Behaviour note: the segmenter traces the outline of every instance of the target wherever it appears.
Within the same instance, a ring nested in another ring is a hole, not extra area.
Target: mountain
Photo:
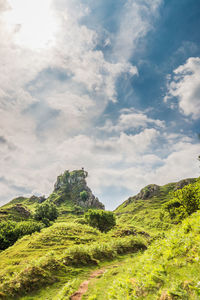
[[[40,197],[34,195],[28,198],[24,197],[18,197],[12,200],[8,203],[0,208],[0,220],[4,219],[8,220],[8,219],[17,221],[21,220],[25,220],[31,217],[34,212],[37,205],[46,202],[44,201],[49,201],[55,204],[59,211],[60,219],[71,214],[77,215],[81,215],[86,210],[90,208],[105,209],[104,205],[93,194],[91,190],[87,185],[86,179],[89,174],[83,169],[79,170],[75,170],[71,172],[67,170],[62,174],[58,176],[53,191],[47,199],[45,196],[38,196]]]

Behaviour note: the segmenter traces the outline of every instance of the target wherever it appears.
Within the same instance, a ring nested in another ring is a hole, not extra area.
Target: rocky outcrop
[[[136,200],[146,200],[150,199],[155,196],[157,197],[162,196],[163,196],[163,194],[175,191],[182,188],[187,185],[195,182],[196,180],[196,178],[187,178],[175,183],[170,183],[164,186],[160,186],[155,184],[152,184],[148,185],[142,189],[141,190],[137,195],[130,197],[115,210],[122,206],[124,208],[128,206],[128,205]],[[168,185],[168,187],[165,192],[163,191],[163,187],[167,187]]]
[[[197,180],[194,178],[186,178],[188,179],[184,179],[176,183],[174,190],[182,189],[183,187],[187,185],[195,182]]]
[[[41,203],[45,201],[46,200],[45,196],[39,196],[39,197],[34,195],[30,197],[29,200],[30,203],[35,203],[35,202],[40,204]]]
[[[11,210],[16,212],[20,214],[20,216],[26,218],[30,217],[31,214],[30,211],[21,204],[16,204],[16,205],[9,209],[11,209]]]
[[[124,208],[125,207],[126,207],[131,203],[136,200],[147,200],[154,196],[157,196],[160,191],[160,186],[155,184],[151,184],[147,186],[140,190],[140,192],[136,195],[132,197],[130,197],[122,204]]]
[[[71,172],[67,170],[61,175],[57,177],[57,180],[54,186],[54,193],[61,195],[55,200],[55,205],[60,205],[64,200],[65,202],[66,197],[72,201],[75,204],[82,207],[88,208],[92,208],[105,209],[104,205],[99,201],[97,197],[95,197],[90,189],[87,185],[86,180],[88,173],[83,169],[80,170],[76,170]]]
[[[147,186],[140,191],[135,197],[136,200],[140,200],[138,199],[144,200],[148,199],[154,196],[155,195],[157,195],[160,189],[160,186],[155,184],[151,184]]]

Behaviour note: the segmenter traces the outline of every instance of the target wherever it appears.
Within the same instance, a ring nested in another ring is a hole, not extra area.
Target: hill
[[[171,183],[161,186],[155,184],[151,184],[143,188],[136,196],[130,197],[125,201],[114,211],[118,219],[118,223],[123,223],[130,224],[141,227],[147,230],[151,230],[155,231],[160,230],[165,230],[171,227],[171,220],[164,218],[163,213],[162,205],[167,202],[173,198],[173,192],[177,190],[182,188],[187,185],[196,182],[196,178],[188,178],[175,183]]]
[[[36,208],[39,204],[46,202],[50,202],[56,205],[59,211],[59,220],[61,221],[73,215],[79,215],[83,214],[86,209],[91,208],[105,209],[104,205],[94,196],[91,190],[87,185],[86,179],[88,175],[88,173],[82,169],[80,170],[75,170],[71,172],[67,170],[62,174],[58,176],[53,191],[47,199],[43,196],[38,197],[34,195],[28,198],[24,197],[19,197],[12,200],[8,203],[0,208],[0,220],[7,220],[20,221],[30,219]]]
[[[23,226],[30,221],[34,229],[37,224],[40,228],[18,239],[13,245],[0,252],[1,269],[0,274],[0,299],[19,299],[24,300],[39,299],[44,300],[81,299],[95,300],[150,299],[160,300],[191,299],[198,300],[200,295],[199,281],[200,241],[199,236],[200,210],[200,203],[196,211],[190,215],[181,215],[182,218],[177,225],[177,220],[164,213],[163,205],[171,203],[175,191],[183,192],[185,188],[193,192],[199,204],[200,190],[200,180],[192,178],[161,186],[155,184],[146,186],[135,196],[129,198],[114,211],[117,221],[116,226],[108,232],[104,233],[88,225],[82,215],[90,208],[104,209],[103,204],[93,195],[86,182],[87,173],[83,170],[76,170],[72,172],[66,171],[57,178],[53,191],[48,198],[33,196],[29,198],[21,197],[14,199],[1,208],[1,224],[6,224],[8,231],[12,224],[9,220],[22,221],[17,223]],[[40,226],[40,222],[33,224],[32,218],[36,207],[46,202],[55,204],[59,212],[59,218],[48,227]],[[80,286],[87,286],[83,293]],[[192,194],[187,194],[189,202]],[[175,201],[175,208],[180,209]]]
[[[200,212],[198,211],[183,221],[182,224],[177,225],[171,230],[161,237],[155,240],[143,254],[139,253],[132,257],[127,258],[125,262],[117,266],[113,269],[107,269],[107,272],[100,278],[91,282],[88,290],[83,299],[110,300],[116,299],[120,300],[124,299],[133,300],[131,299],[145,300],[200,300],[200,279],[199,275],[200,247],[199,227],[200,221]]]

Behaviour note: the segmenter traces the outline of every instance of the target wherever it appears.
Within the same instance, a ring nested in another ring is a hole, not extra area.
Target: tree
[[[86,201],[88,198],[88,192],[86,190],[82,190],[84,191],[80,192],[80,196],[83,201]]]
[[[106,232],[113,228],[116,224],[116,220],[114,215],[113,212],[100,210],[94,210],[90,209],[86,214],[85,212],[85,218],[87,222],[89,225],[98,229],[102,232]]]
[[[48,225],[49,223],[49,221],[54,221],[58,216],[58,211],[56,207],[53,203],[51,203],[45,202],[47,203],[43,203],[37,206],[34,216],[35,220],[42,221],[44,224]]]

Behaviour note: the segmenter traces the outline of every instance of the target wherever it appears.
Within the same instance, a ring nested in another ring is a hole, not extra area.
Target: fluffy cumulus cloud
[[[179,156],[184,161],[179,174],[191,174],[197,169],[188,162],[197,154],[196,146],[178,134],[169,139],[164,121],[150,117],[148,113],[133,109],[119,110],[116,121],[112,118],[104,123],[104,112],[107,106],[120,101],[117,92],[117,80],[123,74],[127,76],[127,80],[138,74],[137,68],[130,63],[130,58],[137,46],[137,42],[151,29],[161,1],[127,1],[118,19],[118,29],[115,36],[107,31],[103,45],[109,48],[110,53],[105,54],[99,42],[104,36],[103,23],[100,27],[91,29],[84,20],[91,17],[92,11],[89,4],[84,4],[78,0],[73,1],[63,0],[49,0],[42,2],[38,0],[10,0],[0,2],[0,68],[0,171],[0,200],[1,204],[18,195],[44,194],[48,195],[51,191],[57,175],[67,169],[75,169],[84,166],[89,172],[89,184],[110,209],[121,199],[117,198],[109,204],[103,191],[108,187],[125,189],[131,193],[136,192],[139,188],[153,180],[157,182],[156,175],[160,177],[160,182],[165,183],[165,176],[160,173],[175,173],[174,178],[178,176],[173,165]],[[194,76],[197,71],[197,62],[193,61],[193,70],[187,76]],[[174,139],[180,143],[181,147],[171,148]],[[163,149],[162,138],[165,145],[165,156],[160,155]]]
[[[174,74],[172,79],[169,83],[167,96],[165,97],[165,101],[166,101],[174,97],[178,98],[178,105],[181,112],[186,116],[190,116],[194,119],[199,118],[200,112],[200,57],[190,57],[186,62],[186,63],[180,66],[174,70]]]

